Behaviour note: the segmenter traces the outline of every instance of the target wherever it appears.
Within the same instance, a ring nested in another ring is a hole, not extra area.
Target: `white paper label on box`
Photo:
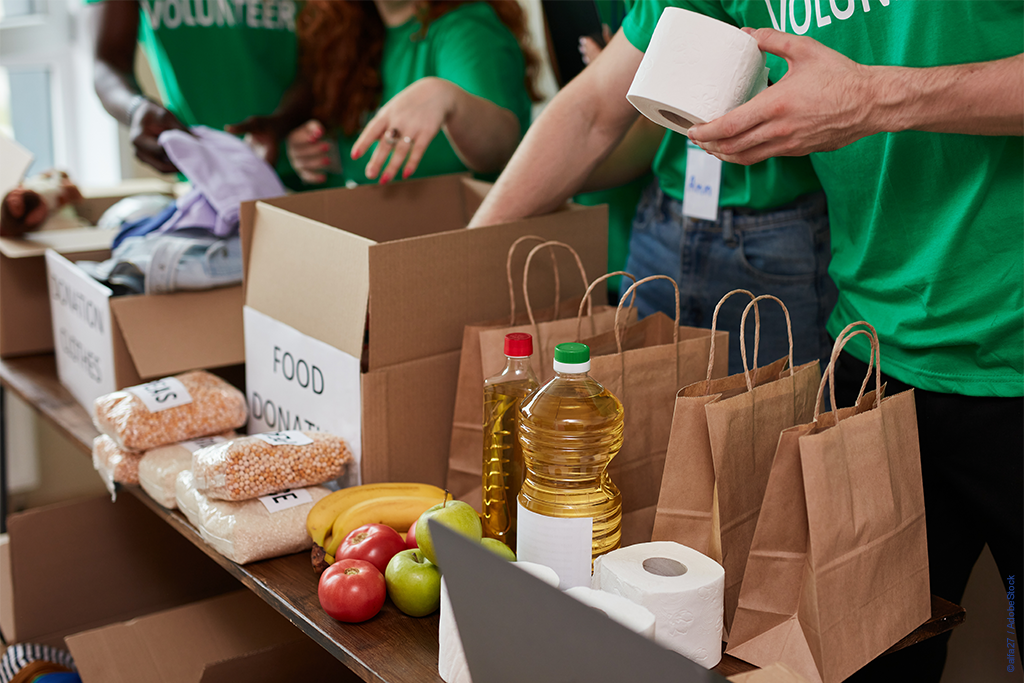
[[[141,399],[148,410],[153,413],[189,404],[193,401],[187,389],[181,381],[174,377],[167,377],[144,384],[126,388],[125,391],[134,395]]]
[[[274,513],[304,504],[312,502],[312,497],[308,490],[303,488],[294,490],[287,490],[272,494],[260,497],[259,499],[264,505],[270,513]]]
[[[246,358],[246,389],[250,415],[248,429],[250,434],[291,430],[330,432],[344,439],[353,453],[355,466],[348,468],[343,485],[360,484],[361,422],[361,372],[359,359],[309,336],[246,305],[243,310]]]
[[[257,438],[272,446],[292,445],[299,446],[311,444],[313,440],[301,431],[290,430],[292,431],[272,432],[262,433],[254,435]]]
[[[555,518],[532,512],[518,503],[517,530],[517,560],[531,562],[551,567],[560,578],[559,589],[564,590],[577,586],[591,586],[593,518]]]
[[[184,441],[179,444],[193,454],[198,450],[213,445],[227,441],[226,437],[215,435],[214,436],[202,437],[190,440]]]
[[[115,386],[111,316],[109,304],[111,290],[97,282],[55,251],[47,250],[45,254],[58,378],[80,404],[90,409],[96,397],[115,391]]]
[[[714,221],[717,220],[721,183],[722,161],[704,151],[688,140],[687,142],[686,179],[683,202],[683,214],[689,217]]]

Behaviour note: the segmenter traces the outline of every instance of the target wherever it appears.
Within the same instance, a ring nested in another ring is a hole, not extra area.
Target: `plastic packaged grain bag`
[[[325,432],[284,431],[265,433],[236,439],[198,450],[192,457],[192,467],[196,488],[210,498],[235,501],[254,498],[279,491],[319,484],[339,478],[354,459],[347,444],[341,437]]]
[[[94,401],[93,420],[98,430],[112,439],[119,447],[139,451],[239,428],[247,421],[246,397],[240,391],[221,378],[204,371],[194,371],[128,388],[99,397]]]
[[[145,452],[138,464],[138,482],[142,488],[151,498],[164,507],[170,509],[176,509],[176,499],[175,482],[179,472],[191,469],[192,454],[202,448],[236,438],[236,434],[232,430],[219,435],[198,438],[170,445],[157,447]]]
[[[314,504],[330,492],[326,487],[313,486],[242,501],[211,500],[195,487],[192,473],[186,469],[178,474],[176,480],[176,499],[178,507],[208,545],[232,561],[241,564],[309,550],[313,543],[306,530],[306,519]]]
[[[94,438],[92,452],[92,461],[94,467],[113,499],[116,499],[115,483],[139,484],[139,463],[143,456],[142,452],[131,451],[121,448],[109,437],[105,435],[101,435]]]

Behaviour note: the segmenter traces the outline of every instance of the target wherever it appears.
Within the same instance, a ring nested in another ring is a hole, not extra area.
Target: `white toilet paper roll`
[[[438,671],[441,678],[447,683],[472,683],[470,673],[444,578],[442,576],[439,628],[439,652]],[[528,562],[516,562],[513,564],[555,588],[559,585],[559,578],[554,570],[547,566]]]
[[[742,104],[767,87],[768,71],[765,65],[765,55],[759,50],[756,40],[736,27],[701,14],[677,8],[666,8],[660,18],[627,94],[628,101],[650,120],[674,131],[685,134],[692,125],[713,120]]]
[[[565,593],[595,609],[602,612],[612,619],[633,631],[648,638],[654,639],[656,619],[654,614],[648,609],[624,597],[601,590],[581,586],[568,589]]]
[[[724,569],[715,561],[692,549],[674,542],[650,542],[624,547],[595,559],[593,587],[628,599],[649,609],[656,617],[655,641],[667,648],[680,653],[709,670],[721,661],[724,594]]]

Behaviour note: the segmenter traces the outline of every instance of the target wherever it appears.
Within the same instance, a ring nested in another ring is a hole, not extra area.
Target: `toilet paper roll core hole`
[[[687,567],[683,564],[673,559],[661,557],[652,557],[644,560],[642,564],[645,571],[655,575],[669,577],[680,576],[684,574],[688,571]]]
[[[666,119],[679,126],[687,129],[696,124],[674,112],[659,108],[658,113]]]

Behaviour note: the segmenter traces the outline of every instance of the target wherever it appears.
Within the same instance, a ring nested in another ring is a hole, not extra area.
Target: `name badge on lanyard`
[[[716,157],[707,153],[687,139],[686,174],[683,203],[683,214],[688,217],[713,221],[717,220],[721,183],[722,161]]]

